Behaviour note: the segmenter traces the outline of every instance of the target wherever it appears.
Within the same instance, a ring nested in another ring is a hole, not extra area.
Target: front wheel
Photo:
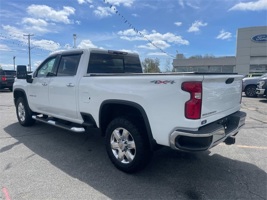
[[[148,142],[145,135],[146,131],[142,130],[134,121],[126,118],[121,117],[115,119],[111,121],[107,128],[105,142],[106,140],[106,150],[109,157],[113,164],[119,169],[123,171],[128,173],[132,173],[140,170],[144,168],[149,162],[152,155],[152,152],[149,147]]]
[[[29,107],[25,99],[21,97],[19,97],[16,102],[16,112],[19,123],[23,126],[30,126],[34,124],[35,122],[34,118],[33,120],[32,117],[32,112]]]
[[[245,92],[246,96],[249,97],[256,97],[257,96],[256,91],[256,86],[254,85],[250,85],[246,87]]]

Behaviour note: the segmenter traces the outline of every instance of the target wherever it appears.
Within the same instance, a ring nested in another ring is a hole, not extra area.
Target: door
[[[50,108],[49,112],[54,114],[54,116],[58,116],[63,117],[68,120],[77,119],[77,101],[78,79],[76,75],[81,55],[81,54],[71,54],[66,55],[62,55],[59,62],[59,66],[57,72],[57,76],[51,78],[49,85],[49,98]]]
[[[48,86],[51,80],[51,74],[55,74],[54,73],[56,66],[56,62],[57,58],[58,57],[54,56],[47,59],[43,62],[35,73],[33,77],[33,82],[29,85],[28,89],[29,97],[28,96],[29,105],[31,105],[32,110],[39,112],[45,112],[45,114],[48,110],[49,103],[48,92],[49,87]]]

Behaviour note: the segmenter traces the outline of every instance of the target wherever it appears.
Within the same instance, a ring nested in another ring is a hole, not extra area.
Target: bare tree
[[[144,73],[159,73],[161,72],[159,67],[160,63],[159,59],[157,58],[154,59],[150,58],[145,58],[145,59],[142,63]]]
[[[170,59],[166,59],[165,64],[165,72],[171,72],[172,71],[171,68],[171,60]]]

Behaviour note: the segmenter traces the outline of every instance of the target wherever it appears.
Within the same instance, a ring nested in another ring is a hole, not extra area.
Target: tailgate
[[[202,118],[208,117],[213,115],[216,114],[226,112],[232,110],[239,110],[240,103],[241,99],[242,87],[242,80],[243,76],[241,75],[204,75],[203,86],[202,109]]]

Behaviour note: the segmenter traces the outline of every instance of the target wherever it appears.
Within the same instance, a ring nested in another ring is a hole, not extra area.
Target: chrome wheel
[[[136,154],[136,147],[135,142],[132,136],[129,131],[123,128],[116,128],[112,133],[110,139],[110,143],[112,150],[112,152],[116,159],[120,162],[124,164],[128,164],[132,162],[133,161]]]
[[[25,120],[25,108],[23,104],[22,103],[21,101],[18,105],[18,116],[20,120],[20,121],[24,122]]]
[[[19,122],[22,126],[30,126],[34,124],[35,122],[35,121],[32,117],[33,114],[27,103],[27,101],[22,97],[18,97],[16,100],[16,110],[17,118]]]

